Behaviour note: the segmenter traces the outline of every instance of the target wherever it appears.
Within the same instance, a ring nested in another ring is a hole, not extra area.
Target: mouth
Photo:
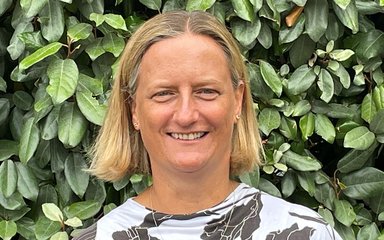
[[[196,140],[202,138],[208,134],[208,132],[194,132],[192,133],[168,133],[168,135],[175,139],[182,140],[189,140],[187,141]]]

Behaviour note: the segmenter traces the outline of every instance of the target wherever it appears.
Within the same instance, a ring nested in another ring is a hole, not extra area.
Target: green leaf
[[[9,198],[16,190],[17,182],[17,177],[18,177],[15,165],[12,160],[5,160],[0,166],[0,192],[5,195],[4,196],[5,198]]]
[[[6,197],[2,194],[0,194],[0,205],[6,209],[11,210],[17,210],[25,206],[26,205],[21,194],[19,192],[15,192],[13,195],[8,198],[4,198]]]
[[[13,1],[11,0],[2,0],[0,6],[0,16],[11,6]]]
[[[1,161],[5,160],[14,155],[17,155],[18,153],[18,143],[14,141],[9,140],[5,140],[1,139],[0,142],[0,161]]]
[[[162,2],[161,0],[139,0],[140,4],[141,3],[147,7],[153,10],[157,10],[159,13],[161,8]]]
[[[374,154],[375,151],[379,143],[375,142],[368,149],[364,150],[362,150],[352,149],[339,160],[337,166],[338,170],[342,173],[348,173],[357,170],[361,169],[367,161],[369,161]]]
[[[52,221],[44,216],[41,216],[36,223],[35,228],[35,234],[37,239],[45,239],[49,238],[56,233],[60,231],[61,227],[61,225],[59,222],[53,221]]]
[[[13,101],[17,108],[27,111],[31,109],[33,104],[34,99],[33,98],[31,95],[24,91],[15,91],[13,95]]]
[[[105,20],[105,16],[102,14],[95,13],[91,13],[90,16],[90,20],[95,22],[96,26],[100,26]]]
[[[45,41],[42,36],[40,31],[36,32],[24,32],[18,35],[18,37],[24,44],[26,49],[33,51],[37,50],[38,49],[44,47],[45,43]]]
[[[288,170],[284,175],[281,182],[281,187],[283,196],[286,198],[292,195],[296,189],[297,183],[296,175],[295,175],[294,171],[290,170]]]
[[[301,15],[298,19],[296,23],[293,27],[288,27],[284,25],[280,31],[279,32],[279,43],[281,44],[293,42],[295,40],[301,35],[304,29],[305,18],[304,15]]]
[[[377,135],[382,134],[384,134],[384,109],[382,109],[377,112],[377,113],[373,118],[369,126],[370,130]]]
[[[261,22],[261,26],[260,31],[257,37],[257,39],[262,46],[266,49],[269,49],[272,45],[272,41],[273,41],[272,37],[272,33],[271,29],[268,24],[266,20],[262,19]]]
[[[328,103],[332,99],[334,92],[334,84],[333,79],[331,75],[327,70],[323,69],[321,69],[318,82],[317,83],[318,86],[322,93],[320,97],[322,100]]]
[[[235,19],[230,22],[233,35],[240,43],[243,47],[250,48],[247,46],[251,46],[253,42],[255,42],[258,35],[259,35],[261,27],[261,23],[258,17],[252,22],[248,22],[241,19]]]
[[[51,240],[68,240],[69,238],[67,232],[63,232],[65,231],[61,232],[58,232],[53,235],[52,236],[50,239]]]
[[[344,25],[345,26],[352,30],[352,33],[355,34],[359,31],[359,27],[358,22],[359,24],[358,17],[358,12],[356,6],[354,2],[349,3],[345,9],[341,8],[333,1],[332,2],[332,3],[334,11],[339,19]]]
[[[296,170],[301,171],[316,171],[322,168],[321,164],[317,160],[312,158],[308,156],[303,156],[296,153],[290,150],[287,150],[283,155],[281,161],[287,165],[288,166]]]
[[[377,112],[377,109],[374,101],[373,100],[372,95],[373,94],[369,93],[366,95],[365,96],[361,105],[361,118],[365,120],[366,122],[370,123]]]
[[[77,153],[75,154],[70,154],[65,161],[65,165],[64,172],[68,183],[73,191],[79,198],[83,198],[83,197],[88,186],[89,180],[89,174],[83,170],[87,169],[87,165],[84,160],[82,155]]]
[[[52,55],[59,51],[62,46],[62,44],[58,42],[53,42],[37,50],[33,53],[22,60],[19,65],[20,70],[24,70],[41,61],[47,57]]]
[[[274,97],[274,93],[273,92],[268,85],[264,81],[260,71],[260,67],[257,65],[252,63],[248,63],[247,65],[248,69],[251,87],[251,91],[254,96],[259,98],[263,100],[263,101],[267,101],[273,98]]]
[[[40,133],[39,129],[35,123],[33,117],[27,120],[24,124],[21,132],[21,136],[19,150],[19,157],[21,162],[26,163],[29,161],[34,154],[37,148],[39,141],[40,137]]]
[[[339,61],[344,61],[350,58],[355,53],[352,50],[348,49],[344,50],[340,49],[337,49],[330,52],[329,57],[334,60]]]
[[[25,16],[26,17],[28,18],[33,17],[39,14],[39,13],[44,7],[48,2],[48,0],[43,0],[39,1],[33,0],[20,0],[20,5],[22,9]]]
[[[316,189],[315,190],[314,197],[318,202],[322,204],[327,208],[334,210],[334,208],[333,203],[336,198],[335,190],[331,187],[329,183],[328,184],[329,179],[326,179],[327,182],[317,185]],[[319,173],[322,174],[324,173]]]
[[[316,114],[315,121],[315,129],[316,133],[329,143],[333,143],[336,135],[336,132],[334,127],[332,123],[327,116],[326,116],[322,114]]]
[[[105,36],[104,37],[102,41],[102,46],[104,50],[111,53],[116,57],[118,57],[123,50],[125,46],[125,42],[124,42],[123,38],[121,38],[112,33],[110,33]]]
[[[378,86],[374,88],[372,96],[373,100],[375,103],[377,110],[384,109],[384,84],[380,85],[382,86]]]
[[[59,1],[53,0],[48,0],[48,2],[44,8],[42,10],[39,15],[41,30],[43,37],[50,42],[54,42],[59,40],[61,37],[64,31],[64,16],[63,7]]]
[[[302,34],[299,38],[294,41],[292,46],[289,51],[289,58],[292,64],[295,68],[299,68],[302,65],[308,62],[312,55],[315,50],[316,43],[306,34]]]
[[[45,119],[43,123],[41,135],[41,138],[45,140],[50,140],[58,136],[58,119],[61,105],[59,105],[53,108],[53,109],[48,115]]]
[[[103,122],[107,109],[107,105],[103,105],[98,102],[94,97],[93,99],[91,92],[87,91],[79,91],[77,92],[76,93],[76,100],[80,110],[87,119],[88,120],[93,123],[101,126]]]
[[[9,240],[13,238],[12,237],[16,235],[17,231],[17,226],[15,222],[13,221],[9,221],[3,220],[1,221],[0,222],[0,238],[5,240]]]
[[[0,125],[2,125],[7,120],[10,110],[10,101],[8,99],[4,98],[0,98]]]
[[[337,220],[346,226],[351,226],[351,224],[355,221],[356,217],[356,213],[355,213],[353,208],[351,204],[347,201],[346,200],[342,200],[334,199],[334,205],[335,209],[334,214]]]
[[[6,92],[7,88],[7,84],[5,80],[0,76],[0,91],[5,92]]]
[[[63,215],[62,211],[58,208],[56,204],[52,203],[44,203],[42,206],[42,210],[45,216],[52,221],[63,222]]]
[[[331,73],[339,77],[339,79],[344,88],[347,89],[350,87],[350,82],[351,82],[349,73],[346,70],[343,65],[339,64],[336,62],[331,60],[327,68]],[[337,69],[330,67],[332,63],[336,63],[335,66],[337,65]]]
[[[90,24],[84,23],[79,23],[74,25],[73,25],[68,28],[67,35],[75,42],[79,40],[86,39],[92,32],[93,28]]]
[[[74,147],[78,145],[81,141],[86,131],[88,124],[88,122],[82,114],[76,105],[72,102],[73,103],[64,103],[61,109],[59,114],[58,127],[58,136],[60,140],[65,146],[70,147]]]
[[[232,5],[236,15],[245,20],[251,22],[253,22],[255,17],[253,6],[251,4],[249,0],[231,0]]]
[[[311,105],[308,100],[302,100],[298,102],[297,102],[294,107],[292,114],[293,117],[302,116],[308,113],[311,109]]]
[[[67,219],[64,223],[66,224],[64,225],[70,226],[75,228],[79,227],[83,225],[82,221],[78,218],[76,217],[72,217],[74,218]]]
[[[305,18],[305,26],[306,32],[309,36],[314,42],[318,42],[321,37],[323,36],[326,31],[328,24],[328,11],[329,13],[328,5],[328,1],[326,0],[309,0],[305,6],[305,12],[304,10]]]
[[[375,136],[368,128],[364,126],[360,126],[360,127],[355,128],[348,132],[345,136],[344,143],[344,147],[349,148],[353,148],[359,150],[365,150],[369,148],[374,142],[375,140]]]
[[[302,133],[302,139],[305,141],[313,134],[315,126],[315,115],[311,112],[309,112],[309,113],[300,118],[299,126]]]
[[[314,72],[312,68],[310,68],[306,65],[302,65],[294,71],[288,81],[287,89],[289,93],[294,94],[292,95],[297,95],[301,93],[306,91],[314,82],[316,78],[316,74]]]
[[[101,80],[90,77],[87,75],[80,73],[78,82],[77,91],[89,91],[95,96],[97,96],[103,94],[103,84]]]
[[[345,10],[348,5],[350,4],[351,0],[333,0],[341,9]]]
[[[260,177],[260,173],[259,169],[256,169],[252,172],[247,172],[240,175],[239,178],[241,181],[242,182],[248,184],[250,186],[257,187],[259,184]]]
[[[17,59],[21,56],[25,49],[25,46],[21,39],[18,37],[21,33],[26,32],[33,32],[33,25],[29,22],[20,22],[16,27],[11,39],[10,40],[9,45],[7,48],[8,53],[9,53],[12,60],[16,60]]]
[[[189,11],[193,11],[198,10],[205,11],[210,8],[212,7],[215,2],[215,0],[188,0],[186,6],[186,10]]]
[[[63,60],[61,59],[57,59],[50,63],[48,67],[47,72],[49,79],[49,85],[46,90],[51,97],[53,102],[55,105],[59,104],[63,102],[74,94],[75,92],[78,80],[79,72],[77,65],[75,61],[71,59],[67,59]]]
[[[104,15],[105,19],[105,22],[109,25],[115,29],[120,29],[126,31],[128,31],[126,26],[124,18],[120,15],[114,14],[106,14]]]
[[[94,216],[100,211],[102,205],[97,201],[91,200],[93,201],[89,201],[77,202],[72,204],[64,209],[65,212],[69,219],[70,218],[77,217],[82,220],[85,220]]]
[[[346,185],[346,189],[342,192],[349,197],[356,199],[365,199],[370,198],[375,196],[383,190],[384,182],[384,172],[378,169],[371,167],[367,167],[354,172],[349,174],[342,178],[342,182]]]
[[[284,115],[281,119],[281,123],[279,129],[283,136],[284,136],[289,139],[294,140],[297,136],[297,124],[295,120],[290,118],[284,117]]]
[[[97,38],[88,45],[85,50],[93,62],[97,57],[98,57],[102,55],[102,54],[106,52],[103,47],[102,40],[102,38]]]
[[[359,35],[359,44],[356,50],[356,55],[366,60],[382,55],[384,52],[383,48],[384,42],[384,32],[375,29],[363,34]]]
[[[280,78],[277,74],[274,68],[268,63],[264,61],[260,61],[260,71],[263,78],[265,82],[273,91],[278,97],[280,97],[282,92],[282,82]]]
[[[310,196],[314,196],[315,190],[316,190],[315,181],[315,174],[308,172],[297,172],[298,180],[298,181],[300,185]]]
[[[36,201],[38,195],[39,189],[38,181],[30,167],[17,161],[16,165],[18,174],[17,181],[17,188],[24,198],[34,201]]]
[[[281,120],[279,112],[277,110],[270,108],[266,108],[262,110],[259,115],[259,127],[262,132],[266,135],[269,135],[270,133],[273,129],[277,129],[280,125],[281,124]]]
[[[380,232],[376,224],[377,223],[371,223],[367,225],[362,227],[359,231],[357,235],[357,239],[366,240],[375,239],[379,240]]]
[[[276,197],[281,198],[281,194],[278,188],[269,181],[263,178],[260,178],[259,186],[258,187],[260,190],[265,192],[271,195]]]

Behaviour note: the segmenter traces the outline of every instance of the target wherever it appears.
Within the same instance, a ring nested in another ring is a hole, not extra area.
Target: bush
[[[105,1],[101,0],[22,0],[18,1],[2,0],[0,6],[0,236],[4,239],[64,239],[97,220],[100,216],[147,187],[151,180],[149,176],[133,175],[113,184],[100,182],[81,170],[87,167],[87,160],[84,154],[102,123],[113,74],[126,41],[140,24],[157,13],[175,9],[202,10],[211,12],[229,27],[241,46],[249,71],[254,99],[266,152],[265,165],[255,172],[239,176],[240,180],[269,193],[313,208],[335,227],[344,239],[383,239],[384,201],[383,145],[384,141],[384,76],[383,72],[384,40],[383,26],[384,0],[370,0],[175,0]]]

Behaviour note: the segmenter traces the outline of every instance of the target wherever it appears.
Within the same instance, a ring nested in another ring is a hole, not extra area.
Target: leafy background
[[[68,239],[128,198],[145,189],[151,182],[150,177],[139,175],[127,176],[118,183],[102,183],[81,170],[87,166],[85,152],[103,121],[112,78],[125,43],[139,25],[155,14],[175,9],[200,10],[211,12],[227,25],[241,46],[249,71],[253,95],[266,153],[265,165],[255,172],[239,176],[240,180],[272,194],[313,208],[335,227],[344,239],[384,239],[384,174],[383,170],[384,116],[384,80],[383,67],[384,45],[384,0],[378,0],[129,0],[105,1],[101,0],[0,0],[0,239]]]

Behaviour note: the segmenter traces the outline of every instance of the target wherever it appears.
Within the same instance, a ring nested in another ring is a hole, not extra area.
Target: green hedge
[[[241,46],[249,71],[252,89],[266,153],[265,165],[255,172],[239,176],[240,180],[272,194],[313,208],[335,227],[344,239],[383,239],[384,199],[383,145],[384,141],[384,76],[383,72],[384,42],[384,0],[162,0],[117,0],[113,1],[93,0],[0,0],[0,239],[67,239],[77,231],[91,224],[105,213],[148,186],[151,180],[149,176],[133,175],[115,183],[104,183],[90,177],[82,169],[87,166],[85,152],[103,121],[112,78],[125,43],[140,24],[157,13],[175,9],[202,10],[211,12],[229,27]]]

